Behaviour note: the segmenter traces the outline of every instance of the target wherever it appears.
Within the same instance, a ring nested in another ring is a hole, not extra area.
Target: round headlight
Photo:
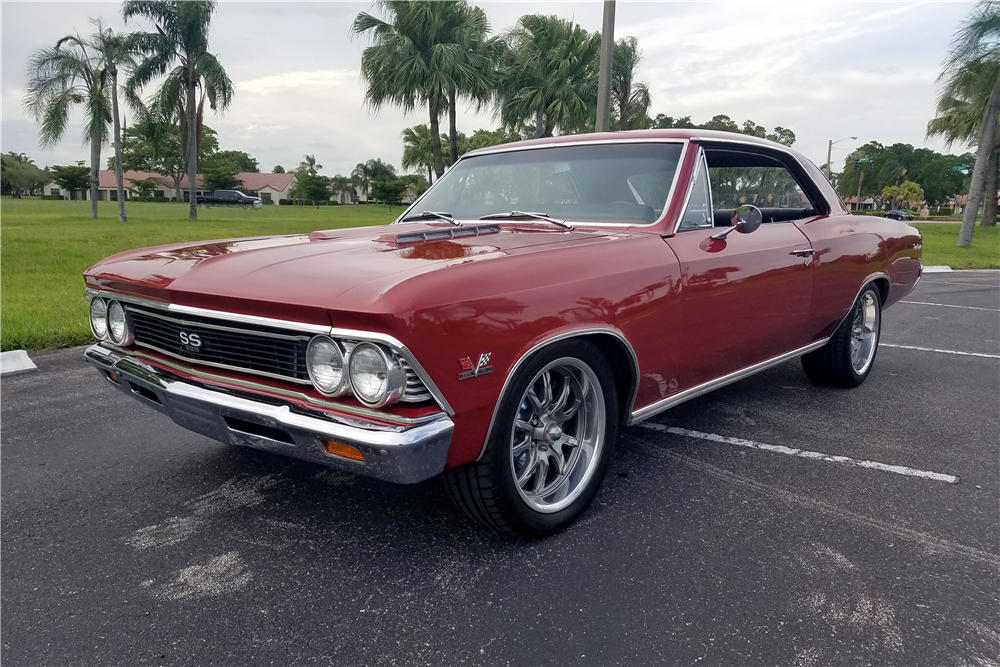
[[[393,357],[380,347],[371,343],[361,343],[351,351],[349,366],[351,386],[358,399],[363,403],[371,407],[379,407],[398,400],[405,389],[405,373]]]
[[[110,338],[116,345],[127,345],[131,343],[131,334],[128,328],[124,309],[120,302],[116,301],[111,301],[107,311],[107,325]]]
[[[332,396],[340,394],[346,389],[344,359],[340,346],[333,340],[325,336],[316,336],[310,342],[307,349],[307,368],[310,379],[318,391],[326,395]]]
[[[106,302],[101,297],[94,297],[90,303],[90,324],[92,332],[96,338],[104,340],[107,336],[108,332],[107,314],[108,310]]]

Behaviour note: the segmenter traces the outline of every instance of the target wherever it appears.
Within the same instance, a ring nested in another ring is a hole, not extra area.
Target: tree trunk
[[[449,136],[451,163],[452,165],[456,163],[458,159],[458,145],[456,121],[456,92],[453,87],[449,92]]]
[[[980,123],[978,137],[976,159],[966,207],[958,237],[957,247],[962,247],[971,245],[978,210],[982,199],[986,178],[987,165],[994,143],[997,115],[1000,110],[1000,78],[995,83],[989,102]]]
[[[433,174],[432,169],[430,165],[427,166],[428,172],[428,180],[431,185],[433,182]]]
[[[90,137],[91,147],[91,163],[90,186],[91,210],[91,219],[97,220],[99,176],[101,149],[101,137],[95,134]]]
[[[434,163],[434,171],[439,179],[444,173],[444,166],[440,136],[439,131],[439,112],[433,105],[429,104],[429,108],[432,152]]]
[[[980,224],[981,227],[995,227],[997,218],[998,180],[998,150],[999,146],[995,146],[990,154],[985,181],[983,215]]]
[[[112,71],[113,128],[114,134],[115,168],[116,184],[118,204],[118,218],[120,223],[127,222],[125,206],[123,181],[121,127],[117,91],[117,71]]]
[[[540,107],[536,112],[536,119],[535,138],[542,138],[544,134],[543,111]]]
[[[192,64],[189,68],[187,86],[187,113],[188,117],[187,130],[189,194],[190,200],[189,219],[197,221],[197,205],[196,188],[198,151],[197,146],[197,132],[195,84]]]

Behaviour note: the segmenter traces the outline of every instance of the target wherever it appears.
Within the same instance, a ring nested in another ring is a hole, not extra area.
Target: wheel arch
[[[494,429],[500,407],[508,391],[512,380],[520,368],[533,357],[554,344],[571,340],[584,340],[594,345],[608,362],[615,380],[615,388],[619,398],[618,405],[618,417],[620,426],[626,424],[630,416],[638,386],[639,374],[638,361],[634,350],[623,333],[616,328],[605,326],[568,331],[551,335],[537,342],[524,352],[511,367],[496,401],[490,423],[479,454],[476,460],[481,459]]]

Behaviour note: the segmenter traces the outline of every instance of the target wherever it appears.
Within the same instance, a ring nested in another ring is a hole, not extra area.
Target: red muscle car
[[[449,493],[466,514],[498,531],[529,537],[548,535],[574,521],[592,500],[609,465],[619,427],[635,424],[694,397],[798,356],[814,382],[858,386],[873,369],[883,311],[911,291],[921,274],[921,236],[904,221],[850,215],[820,170],[788,147],[742,135],[695,130],[661,130],[559,137],[493,147],[466,154],[392,225],[162,246],[116,254],[85,271],[93,333],[99,341],[84,354],[114,386],[192,430],[229,444],[254,447],[404,484],[443,474]]]

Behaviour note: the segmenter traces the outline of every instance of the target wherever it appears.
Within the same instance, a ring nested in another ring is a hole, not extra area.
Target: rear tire
[[[516,372],[502,401],[483,456],[478,461],[445,471],[444,479],[449,496],[467,516],[500,533],[527,538],[541,538],[562,530],[576,520],[594,498],[610,464],[617,435],[618,401],[611,367],[597,348],[584,340],[557,343],[541,351]]]
[[[817,384],[844,387],[855,387],[864,382],[873,367],[880,337],[881,313],[881,298],[878,288],[870,283],[862,292],[846,317],[825,346],[802,357],[803,369],[810,380]]]

